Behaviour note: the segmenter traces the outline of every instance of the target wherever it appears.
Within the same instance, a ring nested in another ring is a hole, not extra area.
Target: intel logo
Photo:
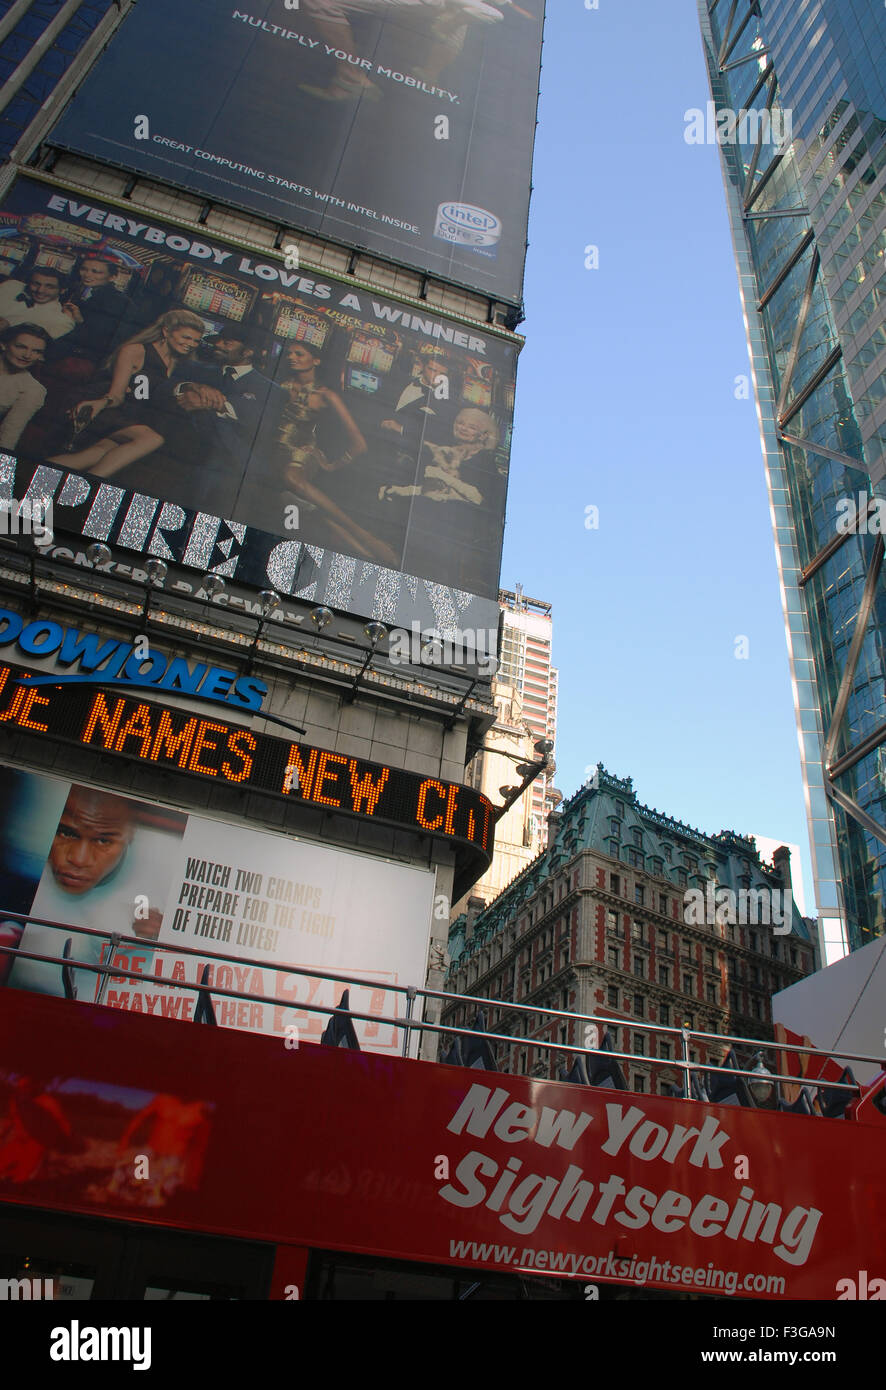
[[[469,204],[454,202],[450,202],[439,205],[434,236],[448,241],[471,246],[493,246],[498,243],[502,229],[501,220],[489,211]]]
[[[441,205],[440,215],[458,224],[482,231],[500,231],[500,220],[489,212],[471,205],[455,203]]]

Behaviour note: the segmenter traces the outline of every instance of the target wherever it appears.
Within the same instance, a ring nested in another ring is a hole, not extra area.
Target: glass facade
[[[109,10],[120,10],[115,0],[84,0],[79,4],[66,0],[36,0],[23,4],[21,0],[10,0],[0,8],[0,121],[0,160],[8,159],[31,123],[68,73],[83,47]]]
[[[832,960],[886,932],[886,584],[882,567],[886,504],[886,11],[861,0],[698,0],[702,34],[719,131],[719,143],[752,360],[792,667],[818,910],[823,928],[825,960]],[[723,111],[735,114],[720,126]]]

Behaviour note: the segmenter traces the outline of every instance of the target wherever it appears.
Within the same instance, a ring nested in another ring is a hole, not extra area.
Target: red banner
[[[307,1045],[291,1051],[280,1041],[6,990],[0,996],[0,1198],[11,1201],[310,1247],[330,1248],[445,1264],[530,1272],[631,1286],[772,1299],[837,1299],[840,1281],[886,1274],[886,1119],[866,1104],[864,1121],[810,1118],[545,1082]]]

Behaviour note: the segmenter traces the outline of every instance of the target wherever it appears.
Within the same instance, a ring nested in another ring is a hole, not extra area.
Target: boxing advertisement
[[[298,1006],[314,1003],[334,1009],[347,987],[354,1011],[393,1017],[402,998],[384,986],[424,981],[433,901],[434,875],[427,871],[198,816],[110,792],[0,765],[0,890],[0,942],[13,950],[0,954],[0,980],[11,987],[94,1002],[129,1011],[193,1021],[198,1015],[201,980],[219,1026],[277,1036],[294,1048],[304,1041],[319,1042],[330,1017]],[[372,1019],[355,1023],[361,1049],[400,1055],[403,1031]],[[373,987],[335,982],[335,972],[374,980]],[[284,968],[296,966],[319,970],[330,978],[315,980]],[[137,939],[111,950],[111,933]],[[107,979],[88,966],[114,965]]]

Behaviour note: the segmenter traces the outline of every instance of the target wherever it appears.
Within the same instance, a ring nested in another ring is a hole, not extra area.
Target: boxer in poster
[[[165,894],[163,860],[183,832],[187,817],[179,813],[164,813],[163,819],[170,829],[161,831],[147,825],[152,809],[122,796],[86,786],[71,785],[56,827],[45,867],[29,910],[35,918],[155,940],[160,932]],[[4,924],[6,943],[37,954],[60,956],[66,940],[71,939],[71,959],[87,963],[100,963],[103,939],[60,930],[34,921],[21,926],[10,922]],[[8,985],[54,995],[64,994],[63,967],[54,963],[9,957]],[[99,976],[91,970],[71,968],[71,978],[79,999],[94,999]],[[17,925],[18,942],[13,941]]]

